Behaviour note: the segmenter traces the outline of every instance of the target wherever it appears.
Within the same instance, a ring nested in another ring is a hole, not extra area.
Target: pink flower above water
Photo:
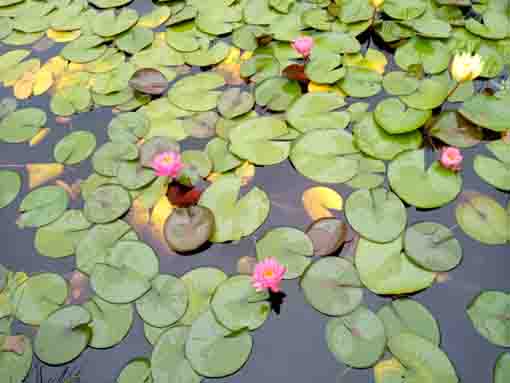
[[[456,171],[460,171],[463,158],[461,152],[458,148],[452,147],[446,147],[441,152],[440,162],[443,167],[449,169]]]
[[[282,265],[277,262],[275,258],[269,257],[260,262],[256,264],[252,277],[252,285],[257,291],[261,291],[265,289],[269,289],[273,292],[280,292],[280,284],[287,269]]]
[[[292,42],[292,46],[295,50],[297,52],[303,56],[305,58],[309,56],[313,47],[314,43],[314,41],[312,37],[304,36],[296,39]]]
[[[170,177],[175,178],[179,175],[184,166],[181,160],[180,154],[176,152],[169,151],[158,154],[152,161],[152,166],[156,172],[156,176],[166,176]]]

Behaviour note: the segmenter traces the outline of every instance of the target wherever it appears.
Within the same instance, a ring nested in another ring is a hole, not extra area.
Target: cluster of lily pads
[[[457,200],[455,215],[459,226],[469,237],[488,245],[507,245],[510,241],[510,208],[476,191],[462,191],[462,171],[442,166],[435,151],[444,145],[465,149],[485,143],[486,153],[474,156],[473,169],[484,182],[501,191],[510,192],[510,85],[502,79],[510,62],[510,3],[506,0],[488,0],[477,3],[467,0],[256,0],[160,1],[143,16],[128,6],[131,0],[0,0],[0,40],[8,46],[39,44],[42,38],[66,45],[44,64],[27,49],[11,50],[0,57],[0,80],[19,100],[50,93],[50,110],[57,116],[66,118],[99,107],[112,107],[118,113],[107,127],[109,141],[97,148],[93,132],[75,130],[58,142],[53,152],[56,163],[71,167],[91,158],[94,173],[79,185],[84,209],[68,209],[74,194],[59,184],[33,189],[20,203],[19,228],[37,228],[34,243],[39,255],[55,258],[75,255],[77,271],[67,278],[51,273],[29,275],[0,268],[0,375],[21,383],[30,370],[33,342],[25,336],[11,335],[12,319],[39,327],[33,343],[36,356],[47,364],[65,364],[80,355],[87,347],[108,348],[120,343],[130,330],[135,308],[144,322],[146,338],[154,347],[151,359],[135,359],[121,372],[117,383],[158,382],[199,382],[204,377],[223,377],[243,367],[252,349],[252,332],[262,325],[271,311],[268,292],[256,292],[249,275],[254,262],[273,257],[286,268],[285,279],[299,278],[306,300],[318,311],[331,317],[325,334],[328,347],[339,361],[355,368],[374,367],[376,383],[405,379],[421,382],[459,382],[454,368],[440,347],[439,325],[425,307],[411,299],[399,298],[374,313],[362,304],[363,287],[381,295],[406,295],[429,287],[438,275],[459,266],[463,252],[453,230],[433,221],[408,224],[406,204],[422,209],[438,208]],[[256,259],[247,258],[241,274],[229,277],[216,268],[199,268],[179,277],[159,272],[158,256],[135,232],[139,211],[148,213],[159,234],[178,252],[195,251],[206,243],[237,241],[254,233],[267,219],[272,204],[266,192],[255,186],[240,196],[256,166],[276,165],[288,159],[300,174],[318,183],[345,184],[354,189],[345,202],[346,221],[323,216],[304,231],[289,227],[272,228],[256,242]],[[508,294],[484,291],[468,308],[468,314],[478,332],[496,345],[508,347]],[[0,140],[7,143],[40,142],[48,133],[46,112],[4,101],[0,110]],[[492,81],[459,81],[450,67],[453,56],[466,50],[482,59],[481,77]],[[186,169],[175,179],[157,176],[151,164],[156,155],[169,151],[181,154]],[[0,169],[0,209],[11,203],[22,189],[22,178],[17,171]],[[493,381],[501,383],[510,376],[510,357],[505,353],[498,359]],[[191,137],[206,140],[203,150],[182,150],[179,142]],[[290,44],[304,35],[311,38],[310,54],[303,55]],[[345,242],[353,248],[354,259],[336,257]],[[171,194],[182,187],[192,190],[185,203]],[[374,97],[378,102],[372,107],[359,99]],[[392,53],[387,55],[369,46],[374,43]],[[394,358],[380,361],[387,348]]]

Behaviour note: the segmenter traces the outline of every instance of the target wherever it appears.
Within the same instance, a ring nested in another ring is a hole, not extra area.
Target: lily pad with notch
[[[348,227],[346,223],[339,219],[331,217],[328,217],[319,219],[314,222],[307,228],[306,233],[313,245],[313,255],[318,256],[327,256],[333,254],[339,250],[346,240],[348,235]]]
[[[69,203],[69,197],[66,191],[61,186],[46,186],[34,190],[27,195],[22,201],[19,207],[20,216],[17,220],[17,224],[19,228],[32,227],[40,227],[51,223],[61,217],[67,208]]]
[[[172,249],[178,252],[188,252],[196,250],[206,243],[214,232],[215,224],[215,219],[211,210],[203,206],[192,206],[185,208],[175,208],[165,223],[164,230],[165,238]]]
[[[487,148],[495,158],[488,157],[484,155],[477,154],[474,159],[474,170],[484,181],[500,190],[506,191],[510,191],[510,144],[501,139],[501,140],[491,142],[485,145]]]
[[[127,190],[118,185],[105,185],[97,188],[89,197],[85,202],[84,211],[84,215],[90,222],[103,224],[114,221],[126,213],[131,206],[131,198]]]
[[[96,140],[95,135],[87,131],[75,131],[66,136],[55,145],[54,152],[55,161],[68,165],[75,165],[85,160],[94,152],[96,145]]]
[[[414,131],[421,127],[429,120],[432,115],[432,111],[428,110],[420,110],[406,107],[398,98],[389,98],[380,102],[377,106],[374,112],[374,117],[379,126],[383,128],[388,134],[400,134]]]

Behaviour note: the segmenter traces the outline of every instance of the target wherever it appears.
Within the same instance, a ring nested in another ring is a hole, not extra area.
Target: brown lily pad
[[[186,208],[178,208],[174,210],[165,223],[164,230],[165,237],[170,247],[177,252],[189,252],[199,248],[208,241],[213,232],[214,226],[214,216],[210,209],[200,206],[193,206]]]

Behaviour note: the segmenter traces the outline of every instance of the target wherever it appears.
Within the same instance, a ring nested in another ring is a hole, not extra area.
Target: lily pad
[[[307,228],[306,233],[312,243],[313,251],[313,255],[320,256],[326,256],[337,252],[347,239],[348,231],[349,230],[347,224],[341,220],[332,217],[320,218],[314,222]]]
[[[231,153],[228,148],[228,142],[221,138],[217,137],[209,141],[205,148],[206,152],[212,163],[214,172],[224,173],[225,172],[233,169],[242,164],[241,159]]]
[[[191,111],[207,111],[216,108],[221,92],[215,89],[225,85],[224,78],[218,74],[214,73],[201,73],[199,74],[186,77],[180,80],[172,86],[168,93],[168,99],[175,105],[183,109]]]
[[[257,292],[253,286],[251,276],[239,275],[230,278],[220,284],[217,288],[211,300],[211,309],[219,323],[232,331],[236,331],[244,329],[254,330],[260,327],[268,317],[271,310],[267,291]]]
[[[313,256],[314,252],[313,244],[310,238],[304,233],[297,229],[289,227],[279,227],[268,232],[256,243],[257,259],[261,261],[269,257],[274,257],[281,265],[285,266],[287,270],[283,279],[293,279],[302,275],[306,268],[310,265],[311,261],[309,257]]]
[[[142,93],[147,94],[154,95],[158,95],[162,94],[167,90],[168,86],[168,81],[166,77],[159,71],[155,69],[151,68],[144,68],[136,71],[133,75],[129,81],[129,85],[133,88]]]
[[[60,218],[67,208],[69,203],[69,197],[66,191],[62,188],[58,186],[47,186],[36,189],[28,194],[22,201],[19,207],[20,216],[17,221],[17,225],[21,228],[30,227],[40,227],[48,224]]]
[[[90,282],[93,289],[102,299],[112,303],[130,303],[144,295],[151,287],[151,280],[157,276],[159,267],[159,261],[154,252],[150,247],[142,242],[136,241],[120,241],[110,250],[110,255],[106,257],[105,263],[97,263],[93,269]]]
[[[192,206],[188,208],[180,208],[174,209],[165,223],[164,231],[166,240],[171,248],[179,252],[189,252],[197,249],[207,242],[213,233],[214,229],[214,215],[208,208],[201,206]]]
[[[108,136],[112,141],[119,142],[123,142],[136,143],[140,139],[146,136],[150,129],[150,122],[144,113],[138,112],[131,112],[127,113],[123,113],[115,117],[110,123],[108,127]]]
[[[406,72],[398,71],[390,72],[384,76],[382,84],[386,92],[390,94],[395,96],[408,95],[412,93],[417,90],[419,85],[419,81],[416,77],[412,76]]]
[[[195,372],[186,358],[185,353],[185,346],[189,336],[190,327],[178,326],[169,329],[160,336],[154,348],[151,359],[151,371],[155,383],[201,383],[202,377]]]
[[[293,127],[303,133],[316,129],[340,129],[347,126],[349,119],[349,115],[345,112],[333,112],[345,104],[344,98],[333,92],[318,92],[316,93],[307,93],[296,101],[287,112],[287,120]]]
[[[352,159],[356,159],[358,162],[358,172],[355,177],[348,181],[346,184],[354,189],[367,189],[376,188],[385,182],[386,166],[384,162],[370,157],[362,153],[350,156]]]
[[[135,26],[129,30],[120,35],[115,41],[116,46],[121,50],[130,54],[135,54],[151,44],[154,39],[154,34],[152,30],[144,27]]]
[[[339,183],[348,181],[356,175],[358,162],[347,155],[359,152],[350,133],[342,130],[332,129],[318,129],[308,132],[295,141],[290,154],[290,158],[293,164],[300,173],[309,178],[317,182],[332,183]]]
[[[105,185],[98,188],[89,196],[85,202],[84,211],[85,217],[90,221],[94,223],[108,223],[113,221],[120,217],[128,211],[131,206],[131,198],[127,190],[117,185]]]
[[[332,319],[327,323],[326,332],[326,339],[328,347],[338,361],[356,368],[366,368],[375,364],[383,354],[386,344],[385,329],[382,322],[377,315],[364,306],[359,306],[356,310],[344,316]]]
[[[499,189],[506,191],[510,191],[510,144],[502,140],[487,143],[486,148],[492,153],[495,158],[488,157],[480,154],[476,155],[474,159],[474,170],[485,182]]]
[[[129,190],[138,190],[148,185],[155,180],[157,176],[154,170],[143,167],[139,161],[124,161],[119,164],[117,174],[117,178],[120,185]]]
[[[431,110],[419,110],[411,108],[407,108],[398,98],[388,98],[378,104],[374,112],[374,117],[376,121],[384,130],[390,134],[400,134],[410,132],[418,129],[424,125],[432,115]]]
[[[129,304],[122,305],[109,303],[96,296],[83,304],[83,306],[91,315],[92,319],[89,325],[92,331],[92,336],[89,342],[90,347],[102,349],[109,348],[121,342],[127,335],[133,323],[133,307]]]
[[[403,204],[399,198],[393,193],[381,188],[377,189],[361,190],[352,193],[346,201],[345,213],[350,225],[362,236],[372,241],[381,243],[390,242],[399,237],[405,227],[407,220],[407,213]]]
[[[367,68],[365,68],[350,66],[347,70],[346,75],[338,83],[341,90],[351,97],[364,98],[374,96],[380,92],[382,88],[381,84],[382,82],[382,76],[377,72]]]
[[[194,370],[201,375],[212,378],[228,376],[239,370],[246,362],[251,352],[253,342],[250,334],[246,331],[234,333],[219,324],[211,311],[206,311],[194,322],[191,328],[185,348],[185,354],[191,365]]]
[[[91,329],[88,325],[92,321],[92,317],[88,310],[81,306],[71,305],[58,310],[52,313],[41,325],[37,333],[34,344],[35,353],[39,359],[48,364],[53,365],[64,364],[74,359],[81,354],[86,347],[91,337]],[[58,347],[54,346],[58,341]]]
[[[16,351],[4,350],[0,351],[0,376],[8,382],[17,383],[22,383],[31,370],[33,355],[31,340],[24,335],[14,335],[21,337],[19,342],[22,342],[23,351],[19,355]],[[4,339],[4,334],[0,334],[0,339]]]
[[[402,20],[413,19],[419,16],[424,13],[427,8],[426,3],[421,0],[386,0],[383,4],[382,10],[388,15],[392,18]]]
[[[483,129],[475,125],[463,117],[458,112],[452,111],[445,111],[438,116],[427,128],[428,132],[431,136],[439,139],[451,146],[454,146],[460,148],[466,148],[476,146],[483,138]]]
[[[402,333],[411,333],[421,337],[429,341],[434,345],[439,346],[440,340],[440,330],[437,322],[427,308],[418,302],[407,298],[401,298],[388,303],[379,309],[377,314],[384,324],[386,336],[390,339]]]
[[[417,207],[427,209],[440,207],[454,200],[461,191],[462,183],[462,178],[460,174],[448,169],[442,167],[438,161],[434,162],[428,169],[425,169],[425,149],[403,152],[396,157],[394,161],[390,163],[388,171],[388,177],[391,187],[399,197],[407,203]]]
[[[509,228],[510,216],[500,204],[492,198],[483,195],[477,192],[464,192],[456,207],[455,214],[458,224],[467,235],[476,240],[482,243],[492,245],[501,245],[510,240],[508,232],[505,228]]]
[[[46,114],[43,110],[36,108],[25,108],[16,110],[4,117],[0,124],[0,140],[10,143],[18,143],[27,141],[36,135],[46,122]]]
[[[4,208],[14,201],[21,189],[21,182],[22,184],[21,176],[17,172],[9,170],[0,170],[0,208]]]
[[[462,261],[462,248],[459,242],[454,236],[450,229],[440,224],[431,222],[422,222],[414,225],[407,229],[404,240],[406,254],[415,262],[420,266],[430,271],[443,272],[448,271],[456,267]]]
[[[429,379],[433,381],[448,383],[458,383],[459,380],[452,364],[444,352],[424,338],[410,333],[402,333],[389,339],[388,346],[391,352],[405,367],[403,374],[405,382],[408,377],[417,381]]]
[[[363,288],[357,271],[351,263],[341,258],[333,257],[326,257],[318,260],[309,267],[302,278],[301,283],[305,298],[315,309],[327,315],[339,316],[344,315],[353,311],[361,304],[363,296]]]
[[[431,74],[438,74],[448,68],[450,57],[450,53],[447,46],[439,40],[428,39],[423,37],[414,37],[396,50],[394,58],[397,65],[404,70],[408,71],[413,65],[422,65],[425,72]]]
[[[385,295],[407,294],[422,290],[430,286],[433,282],[435,278],[435,273],[423,269],[415,265],[402,250],[403,249],[402,236],[393,241],[382,244],[363,239],[359,239],[356,250],[355,261],[361,280],[366,287],[375,293]]]
[[[508,103],[510,100],[510,96],[499,98],[495,96],[481,94],[477,94],[465,101],[459,113],[464,117],[475,124],[488,129],[498,132],[504,131],[509,129],[510,114],[510,110],[508,107]]]
[[[138,158],[138,150],[137,146],[130,142],[108,142],[101,146],[94,154],[92,158],[92,166],[96,172],[104,176],[108,176],[112,177],[117,175],[118,168],[121,163],[126,160],[133,160]]]
[[[32,325],[39,325],[54,311],[63,305],[68,295],[68,287],[66,282],[62,277],[57,274],[49,273],[43,273],[32,276],[16,289],[13,299],[13,305],[15,308],[15,316],[24,323]]]
[[[409,95],[401,96],[401,100],[409,107],[421,110],[432,110],[441,105],[447,98],[449,90],[449,85],[447,80],[444,77],[439,76],[432,78],[427,78],[421,82],[417,91]]]
[[[231,143],[229,149],[234,155],[246,159],[255,164],[260,165],[270,165],[279,163],[283,161],[288,157],[290,149],[290,142],[278,141],[279,138],[288,134],[288,129],[285,122],[273,117],[261,117],[248,120],[239,124],[230,130],[229,137]]]
[[[180,324],[187,325],[191,325],[200,315],[208,310],[211,297],[214,293],[219,285],[227,279],[226,274],[220,269],[208,267],[200,267],[192,270],[183,275],[181,278],[187,287],[189,300],[185,314],[179,321]]]
[[[60,218],[48,225],[42,227],[38,229],[35,235],[34,244],[39,254],[53,258],[59,258],[73,255],[78,244],[86,235],[89,229],[92,224],[88,221],[80,210],[73,209],[65,212]]]
[[[143,320],[152,326],[159,327],[169,326],[177,322],[185,313],[188,303],[188,293],[184,282],[172,275],[163,274],[156,277],[151,283],[152,287],[150,291],[142,297],[136,303],[136,307],[139,314]]]
[[[266,219],[269,213],[270,207],[270,202],[266,193],[262,190],[256,187],[252,189],[245,195],[241,199],[237,200],[241,185],[241,179],[233,175],[227,175],[220,178],[207,188],[203,193],[198,204],[208,208],[213,212],[215,220],[215,230],[213,234],[209,239],[213,242],[224,242],[234,240],[238,240],[254,232]]]
[[[97,13],[92,22],[91,28],[95,34],[102,37],[109,37],[117,35],[131,28],[138,21],[138,14],[135,9],[123,8],[117,13],[113,10],[107,10],[103,12]]]
[[[510,377],[510,353],[502,353],[496,361],[494,369],[493,378],[493,383],[505,383]]]
[[[243,92],[240,88],[231,88],[222,93],[218,103],[218,111],[226,118],[231,119],[246,113],[251,110],[255,102],[253,97],[251,93],[247,92]]]
[[[54,151],[55,161],[68,165],[74,165],[79,163],[86,159],[94,152],[96,145],[96,140],[95,135],[87,131],[76,131],[71,133],[58,142],[55,146]]]
[[[149,383],[153,383],[153,378],[151,374],[151,368],[150,361],[146,359],[142,358],[137,358],[132,360],[124,367],[116,381],[116,383],[133,383],[140,382]]]
[[[301,96],[301,89],[297,81],[288,79],[283,77],[272,77],[274,78],[269,78],[257,84],[255,91],[255,99],[257,104],[268,108],[273,111],[286,111],[293,103],[297,99]]]

